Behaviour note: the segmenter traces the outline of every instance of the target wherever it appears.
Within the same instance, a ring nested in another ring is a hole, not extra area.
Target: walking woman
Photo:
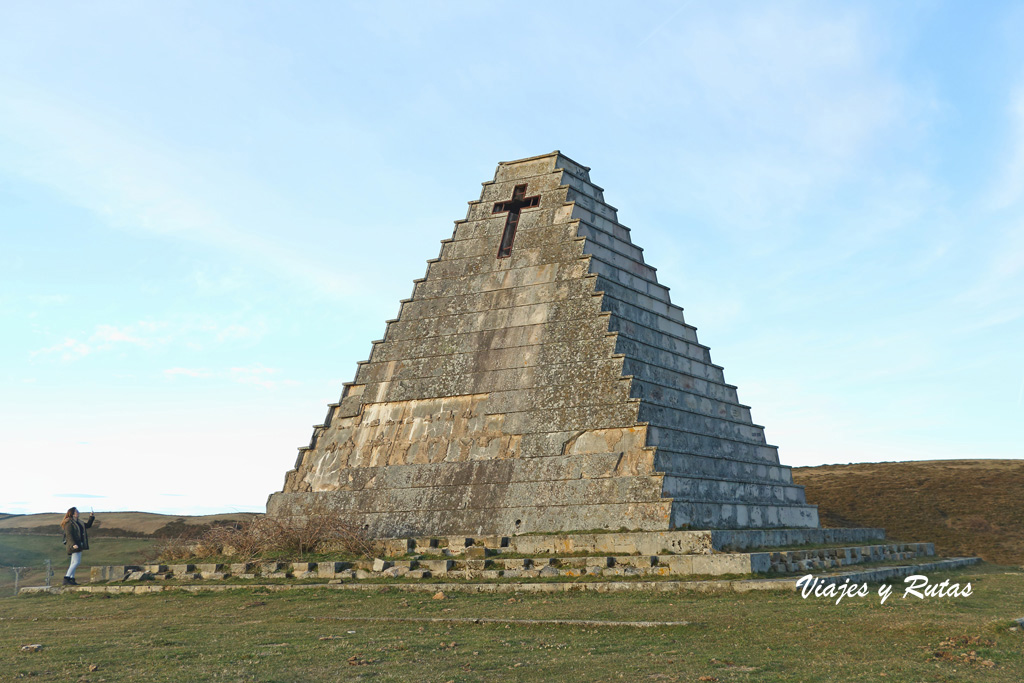
[[[78,585],[75,579],[75,572],[81,561],[83,551],[89,549],[87,531],[93,524],[95,516],[90,514],[88,521],[83,524],[79,519],[79,512],[77,508],[73,507],[67,511],[60,525],[64,533],[67,552],[70,557],[70,564],[63,581],[63,585]]]

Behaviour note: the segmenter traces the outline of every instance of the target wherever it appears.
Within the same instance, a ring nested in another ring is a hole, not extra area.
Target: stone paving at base
[[[438,557],[415,555],[397,559],[378,558],[353,561],[202,563],[96,566],[91,568],[91,583],[147,580],[180,581],[239,579],[341,579],[345,580],[446,578],[464,580],[527,579],[586,576],[603,578],[709,576],[786,573],[833,570],[862,563],[896,562],[934,556],[934,546],[929,543],[913,543],[766,552],[707,554],[611,555],[505,557],[493,549],[473,545],[457,555]]]
[[[746,592],[756,590],[796,590],[797,577],[740,579],[672,580],[649,581],[639,580],[588,580],[583,577],[576,581],[527,582],[506,580],[487,583],[415,581],[396,580],[391,582],[347,581],[336,579],[327,582],[281,583],[233,583],[212,581],[201,583],[180,583],[172,581],[146,582],[136,584],[110,583],[57,587],[23,587],[18,594],[75,592],[80,593],[141,594],[168,591],[201,592],[260,589],[273,592],[311,589],[432,592],[512,593],[609,592],[634,591],[669,592],[687,591],[704,592]],[[816,575],[824,584],[839,583],[877,583],[901,578],[917,573],[950,571],[981,563],[980,557],[944,559],[929,563],[873,568],[856,571],[830,572]]]
[[[981,561],[977,558],[937,559],[932,543],[885,542],[881,529],[794,529],[783,530],[631,532],[550,534],[513,536],[425,537],[382,540],[377,558],[307,562],[260,561],[92,566],[88,585],[49,589],[87,592],[138,593],[177,590],[195,591],[261,587],[273,590],[314,587],[367,590],[401,586],[403,590],[535,591],[590,590],[656,590],[739,591],[765,589],[792,589],[798,577],[812,572],[826,581],[880,581],[917,572],[951,569]]]

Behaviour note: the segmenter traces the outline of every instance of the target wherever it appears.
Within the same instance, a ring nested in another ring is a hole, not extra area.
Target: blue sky
[[[405,297],[499,162],[559,150],[587,166],[701,337],[788,465],[922,459],[1024,458],[1024,80],[1024,12],[1017,3],[887,2],[536,3],[7,2],[0,7],[0,369],[0,512],[42,512],[71,506],[190,513],[261,509],[319,422]]]

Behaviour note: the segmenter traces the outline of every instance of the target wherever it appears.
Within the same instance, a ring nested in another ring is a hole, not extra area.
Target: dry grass
[[[794,482],[805,486],[808,502],[818,504],[822,525],[830,527],[883,527],[891,539],[934,542],[939,554],[947,556],[978,555],[987,561],[1002,564],[1024,564],[1024,460],[958,460],[840,465],[793,469]]]

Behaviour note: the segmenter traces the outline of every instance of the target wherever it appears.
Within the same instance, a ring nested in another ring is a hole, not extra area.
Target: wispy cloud
[[[51,355],[56,356],[65,361],[70,361],[87,356],[94,350],[87,344],[72,338],[67,338],[62,341],[49,347],[30,352],[30,357],[45,356]]]
[[[0,77],[0,89],[6,93],[0,101],[0,138],[9,142],[4,165],[9,171],[54,189],[75,204],[89,210],[117,229],[147,232],[195,242],[254,258],[272,272],[328,296],[350,296],[355,286],[342,271],[320,266],[275,236],[287,233],[277,222],[272,188],[262,187],[258,180],[227,171],[201,151],[170,144],[107,112],[92,111],[80,101],[69,101],[56,92],[45,92],[16,79]],[[221,192],[211,197],[209,186],[216,185]]]
[[[236,343],[246,343],[258,341],[266,333],[266,324],[258,318],[242,323],[223,323],[207,317],[187,316],[166,320],[144,320],[125,325],[98,324],[91,333],[81,338],[68,337],[58,343],[30,352],[30,358],[47,357],[57,357],[64,361],[72,361],[95,353],[130,347],[150,349],[175,345],[182,345],[194,350],[202,349],[208,346]]]
[[[170,368],[163,371],[164,376],[171,379],[182,377],[197,379],[225,379],[240,384],[255,385],[270,389],[283,385],[293,386],[301,383],[294,380],[276,378],[281,370],[274,368],[270,368],[257,363],[250,366],[232,367],[228,369],[216,371],[202,368]]]

